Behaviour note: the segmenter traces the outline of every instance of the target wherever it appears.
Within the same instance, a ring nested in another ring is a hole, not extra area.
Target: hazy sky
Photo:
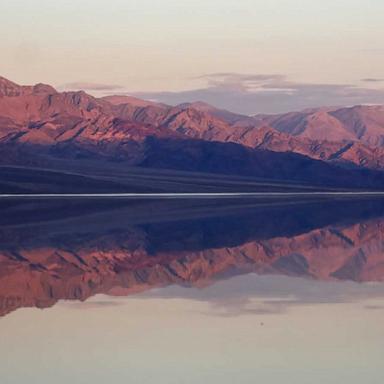
[[[271,86],[276,95],[283,88],[285,94],[295,90],[286,84],[354,85],[368,90],[384,87],[384,82],[378,81],[384,78],[384,29],[382,25],[384,0],[176,0],[0,0],[0,45],[1,51],[0,74],[19,83],[45,82],[58,86],[70,83],[84,83],[83,88],[89,87],[89,83],[97,83],[99,90],[105,85],[121,86],[120,92],[148,92],[197,90],[217,88],[218,84],[228,92],[228,78],[212,84],[212,74],[223,73],[237,76],[235,83],[230,81],[229,88],[245,93],[258,91],[261,84],[239,82],[239,75],[285,75],[283,87]],[[239,101],[233,100],[234,109],[240,109]],[[377,81],[360,81],[366,79]]]

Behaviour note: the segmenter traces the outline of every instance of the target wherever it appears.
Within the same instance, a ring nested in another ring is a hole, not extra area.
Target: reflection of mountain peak
[[[61,203],[51,203],[41,202],[34,205],[27,201],[22,204],[11,204],[4,214],[22,218],[18,222],[14,220],[12,225],[6,224],[6,218],[2,217],[0,261],[0,307],[3,314],[24,306],[48,307],[61,299],[84,300],[97,293],[124,295],[171,284],[203,286],[217,279],[250,272],[302,276],[324,280],[380,281],[384,277],[382,248],[384,233],[384,223],[380,217],[383,207],[380,201],[343,202],[329,201],[277,205],[261,203],[223,202],[222,209],[218,201],[151,202],[121,202],[113,207],[99,207],[96,211],[80,202],[84,212],[71,215],[71,204],[61,212],[58,208]],[[29,211],[42,214],[28,223]],[[159,217],[144,214],[149,210],[159,213]],[[54,215],[45,216],[45,208]]]

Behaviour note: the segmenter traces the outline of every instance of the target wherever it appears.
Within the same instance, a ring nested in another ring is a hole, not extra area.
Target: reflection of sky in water
[[[384,201],[318,201],[298,204],[251,202],[221,202],[209,201],[126,202],[100,208],[99,204],[75,202],[69,207],[60,201],[22,202],[2,208],[0,219],[0,372],[0,384],[134,383],[145,384],[245,383],[325,384],[348,383],[382,384],[383,380],[384,292],[383,276],[384,234]]]
[[[172,286],[143,293],[139,297],[150,298],[179,298],[203,302],[210,304],[210,314],[232,316],[248,314],[270,314],[285,313],[292,307],[307,306],[321,304],[332,304],[355,303],[384,298],[384,284],[376,283],[369,283],[359,284],[352,282],[339,282],[335,281],[325,282],[279,276],[260,276],[253,274],[235,277],[224,281],[220,281],[203,289],[193,288],[184,288]],[[369,305],[368,308],[379,310],[381,306]],[[103,305],[114,302],[114,300],[99,302]]]
[[[166,384],[191,383],[252,383],[260,381],[267,383],[361,383],[381,383],[384,377],[382,362],[384,329],[382,323],[384,312],[384,285],[374,283],[324,282],[279,276],[259,276],[251,274],[225,280],[204,288],[167,287],[128,297],[96,296],[84,303],[65,301],[48,310],[21,309],[1,319],[0,338],[0,351],[2,383],[106,383],[162,383]]]

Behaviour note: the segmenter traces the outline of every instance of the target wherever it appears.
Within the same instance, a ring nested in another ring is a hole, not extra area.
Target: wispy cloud
[[[202,75],[191,79],[205,84],[205,86],[190,90],[171,92],[167,91],[153,92],[131,92],[121,85],[84,82],[77,82],[65,84],[58,87],[59,90],[83,90],[99,97],[113,94],[128,95],[172,105],[188,102],[202,101],[220,108],[243,114],[250,115],[260,113],[280,113],[317,107],[328,106],[346,106],[364,104],[384,104],[384,88],[380,87],[384,80],[380,78],[368,78],[361,79],[361,86],[350,84],[312,83],[297,82],[291,80],[282,74],[243,74],[228,72],[222,72]]]
[[[119,306],[125,304],[121,301],[113,300],[103,300],[95,301],[91,299],[91,300],[86,302],[68,301],[65,302],[61,305],[65,305],[68,307],[72,309],[82,309],[80,310],[88,309],[92,309],[105,308]]]
[[[384,82],[384,78],[365,78],[360,81],[371,83]]]
[[[124,89],[124,87],[120,85],[112,84],[90,83],[92,82],[71,82],[73,83],[68,83],[58,86],[58,89],[63,90],[74,90],[95,91],[117,91],[123,89]]]
[[[248,74],[226,73],[215,73],[197,77],[197,79],[207,80],[208,87],[213,87],[225,89],[230,90],[238,90],[249,91],[258,89],[262,89],[275,83],[280,82],[284,82],[285,78],[284,76],[277,74]]]
[[[169,104],[178,104],[184,102],[202,101],[234,112],[246,114],[286,112],[308,108],[324,106],[342,106],[362,104],[384,104],[384,89],[371,88],[349,84],[313,83],[294,82],[281,74],[248,74],[226,73],[214,73],[197,77],[206,82],[206,87],[192,90],[177,92],[156,92],[136,93],[135,96],[150,99],[154,99]],[[379,79],[365,79],[371,82],[379,83]]]
[[[210,307],[206,314],[227,317],[254,314],[254,315],[275,314],[281,314],[298,307],[328,304],[353,303],[361,303],[363,309],[382,309],[365,302],[369,300],[384,298],[384,286],[377,284],[361,284],[349,281],[319,281],[303,278],[274,275],[256,275],[252,273],[247,275],[237,276],[227,280],[219,281],[203,290],[195,288],[182,288],[173,286],[159,290],[146,292],[140,295],[141,297],[172,298],[180,298],[209,303]]]

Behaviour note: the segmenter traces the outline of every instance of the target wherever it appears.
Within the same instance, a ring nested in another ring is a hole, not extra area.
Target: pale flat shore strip
[[[333,191],[331,192],[242,192],[236,193],[232,192],[214,193],[59,193],[55,194],[51,193],[45,194],[0,194],[0,199],[15,198],[145,198],[163,198],[172,199],[181,198],[185,199],[208,198],[238,198],[245,197],[249,198],[256,197],[330,197],[384,197],[384,191]]]

